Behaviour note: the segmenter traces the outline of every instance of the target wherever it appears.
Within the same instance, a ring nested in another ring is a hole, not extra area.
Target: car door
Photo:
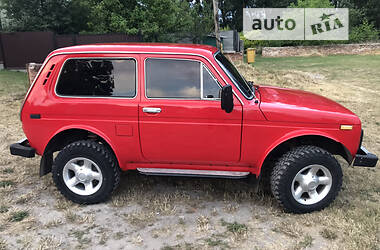
[[[235,97],[235,108],[230,114],[221,109],[220,96],[221,80],[215,77],[216,73],[208,63],[201,58],[193,56],[182,57],[170,55],[165,56],[153,55],[144,58],[144,80],[143,93],[139,107],[139,128],[142,152],[143,156],[147,161],[159,163],[215,164],[240,161],[240,151],[242,119],[242,106]]]

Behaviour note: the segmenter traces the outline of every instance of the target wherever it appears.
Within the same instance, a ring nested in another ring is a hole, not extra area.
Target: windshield
[[[240,74],[230,61],[222,54],[222,53],[218,52],[215,54],[215,58],[218,63],[226,73],[229,77],[243,94],[247,99],[252,99],[254,94],[253,89],[244,78],[244,77],[240,75]]]

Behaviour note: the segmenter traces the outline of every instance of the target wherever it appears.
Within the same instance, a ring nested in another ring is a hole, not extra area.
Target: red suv
[[[105,201],[118,185],[121,171],[135,170],[147,175],[199,176],[225,178],[242,178],[251,175],[270,182],[273,194],[286,211],[304,213],[322,209],[334,200],[342,185],[342,169],[333,155],[341,155],[350,165],[374,167],[378,158],[364,149],[361,144],[363,134],[360,119],[346,108],[326,98],[303,91],[255,85],[245,80],[227,58],[214,47],[199,45],[161,44],[108,44],[76,46],[55,50],[47,58],[27,94],[21,112],[21,119],[26,139],[11,145],[11,154],[27,157],[41,155],[40,176],[51,172],[55,183],[63,195],[74,202],[87,204]],[[53,153],[59,151],[58,155],[53,160]]]

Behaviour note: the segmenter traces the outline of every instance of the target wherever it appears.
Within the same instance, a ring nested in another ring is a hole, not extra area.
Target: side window
[[[136,61],[133,59],[69,59],[64,63],[56,88],[57,95],[68,96],[73,96],[118,97],[134,97],[136,94]]]
[[[202,98],[209,98],[216,99],[220,98],[220,89],[221,89],[217,81],[211,74],[207,68],[203,65],[202,64],[203,83],[203,94]]]
[[[149,98],[165,98],[188,99],[215,99],[220,98],[220,89],[219,85],[204,65],[200,62],[191,60],[173,59],[148,58],[145,63],[146,91],[146,96]]]
[[[165,59],[153,58],[148,58],[145,63],[146,77],[146,96],[152,98],[172,98],[195,99],[200,99],[200,62],[188,60]]]

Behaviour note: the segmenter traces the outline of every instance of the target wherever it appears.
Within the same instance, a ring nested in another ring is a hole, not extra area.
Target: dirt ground
[[[62,197],[53,184],[51,174],[40,178],[38,174],[39,168],[39,158],[27,159],[9,156],[9,145],[24,136],[18,114],[25,89],[22,84],[26,79],[25,73],[9,72],[0,72],[0,249],[89,249],[226,249],[230,248],[253,249],[379,249],[380,243],[380,176],[379,165],[374,169],[348,167],[344,160],[339,159],[344,171],[343,189],[334,203],[324,211],[301,215],[285,214],[270,195],[258,193],[252,183],[245,181],[210,179],[163,177],[146,177],[133,172],[122,175],[120,186],[109,201],[102,204],[87,206],[76,205]],[[238,69],[250,80],[254,80],[256,84],[275,85],[308,90],[328,97],[351,109],[361,118],[365,132],[364,144],[373,152],[380,156],[380,136],[379,132],[380,118],[380,56],[337,56],[339,57],[285,59],[269,60],[261,59],[253,66],[237,62]],[[17,85],[12,79],[18,79]]]

